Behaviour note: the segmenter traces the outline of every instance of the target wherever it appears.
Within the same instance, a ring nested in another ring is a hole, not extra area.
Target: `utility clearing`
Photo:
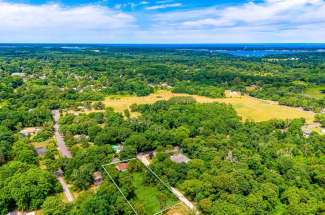
[[[134,158],[135,159],[124,160],[124,161],[103,165],[104,170],[108,175],[111,180],[135,214],[154,215],[162,214],[167,211],[181,204],[175,195],[171,191],[167,185],[148,167],[147,167],[138,160]],[[133,168],[129,168],[121,170],[117,168],[119,164],[131,164],[129,163],[135,160],[136,168],[134,163]],[[134,192],[135,195],[129,194]]]
[[[190,96],[194,98],[198,103],[208,103],[219,102],[229,104],[231,104],[237,112],[239,116],[241,116],[243,120],[250,120],[258,122],[265,121],[273,119],[286,119],[305,118],[307,123],[312,123],[314,120],[314,113],[310,111],[305,111],[300,108],[288,107],[289,106],[280,105],[273,101],[263,100],[252,97],[245,95],[235,95],[228,92],[227,90],[225,98],[211,98],[203,96],[184,94],[173,93],[166,90],[162,90],[148,96],[141,97],[133,96],[113,96],[106,98],[104,102],[107,107],[112,107],[115,111],[119,112],[123,112],[125,109],[129,109],[132,104],[152,104],[158,101],[164,100],[168,100],[173,97],[178,96]],[[135,117],[139,116],[139,113],[131,112],[131,116]]]

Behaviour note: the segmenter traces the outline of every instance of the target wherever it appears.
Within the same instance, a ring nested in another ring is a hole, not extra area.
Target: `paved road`
[[[72,154],[71,153],[65,144],[63,136],[60,134],[59,129],[59,120],[60,114],[59,110],[54,110],[52,111],[54,122],[54,129],[57,146],[60,153],[62,157],[71,158],[72,158]],[[68,202],[72,202],[74,199],[72,194],[69,189],[67,184],[62,176],[58,176],[57,179],[60,183],[63,189],[64,194]]]
[[[71,153],[67,147],[64,142],[64,139],[62,135],[60,134],[59,129],[59,123],[58,125],[60,114],[59,110],[53,110],[52,112],[54,120],[54,126],[55,136],[58,148],[62,157],[72,158],[72,154]]]
[[[63,190],[65,196],[68,201],[69,202],[73,202],[74,199],[72,194],[69,189],[68,186],[65,181],[63,177],[57,177],[58,180],[62,186]]]
[[[179,191],[177,189],[166,184],[160,179],[159,179],[167,188],[171,190],[171,191],[179,200],[180,201],[184,203],[192,212],[193,210],[195,214],[199,214],[198,210],[196,208],[191,201],[190,201]],[[150,169],[154,175],[159,178],[153,171],[149,168],[150,162],[145,154],[140,153],[137,155],[137,159],[141,161],[144,165],[148,167],[149,171]]]

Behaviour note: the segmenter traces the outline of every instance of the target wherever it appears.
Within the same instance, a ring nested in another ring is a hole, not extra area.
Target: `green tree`
[[[46,215],[57,215],[66,214],[68,210],[67,211],[67,207],[65,204],[59,197],[55,196],[49,196],[51,197],[47,197],[42,206],[43,212]]]

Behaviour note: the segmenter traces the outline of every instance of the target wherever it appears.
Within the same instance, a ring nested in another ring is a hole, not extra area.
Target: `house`
[[[26,137],[30,136],[38,132],[39,130],[40,132],[40,128],[32,127],[28,127],[30,128],[24,128],[24,129],[20,131],[20,134]]]
[[[95,172],[94,172],[92,176],[93,176],[94,182],[95,185],[98,186],[103,182],[103,178],[101,172],[97,171]]]
[[[14,72],[16,73],[12,73],[11,76],[16,77],[21,77],[21,78],[26,76],[26,74],[24,73]]]
[[[6,215],[36,215],[36,212],[35,211],[29,212],[15,211],[11,211],[13,212],[10,212]]]
[[[237,160],[235,156],[234,156],[232,151],[228,151],[228,153],[225,157],[224,159],[229,161],[233,163],[237,162]]]
[[[147,156],[150,158],[148,159],[153,159],[155,155],[155,151],[151,151],[147,153]]]
[[[116,169],[121,172],[127,171],[128,167],[128,163],[120,163],[116,165]]]
[[[162,83],[161,82],[160,87],[166,89],[171,89],[172,87],[167,83]]]
[[[312,132],[313,131],[306,129],[301,130],[303,131],[303,136],[307,138],[310,137],[310,136]]]
[[[87,135],[82,134],[80,135],[75,135],[73,136],[75,140],[79,141],[84,140],[89,140],[89,136]]]
[[[178,154],[175,154],[171,156],[170,155],[170,159],[174,162],[179,164],[183,163],[187,163],[191,160],[185,156],[185,155],[181,153],[176,153]]]
[[[225,93],[227,97],[236,98],[236,97],[240,97],[241,95],[241,93],[239,92],[228,90],[230,91],[226,91]]]
[[[61,168],[59,169],[58,170],[54,172],[54,175],[57,177],[62,177],[64,173],[62,169]]]
[[[42,156],[45,155],[46,151],[47,151],[46,147],[39,147],[35,148],[36,152],[38,155],[38,156]]]

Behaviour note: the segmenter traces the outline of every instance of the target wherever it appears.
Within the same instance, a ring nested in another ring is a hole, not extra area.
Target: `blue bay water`
[[[160,49],[173,49],[181,51],[194,51],[216,53],[214,52],[228,54],[236,56],[249,57],[261,57],[271,55],[291,54],[311,52],[316,52],[318,53],[325,52],[325,44],[321,44],[315,43],[311,44],[303,43],[296,43],[284,44],[286,43],[276,44],[261,43],[257,44],[0,44],[0,50],[3,49],[36,48],[53,49],[80,50],[94,49],[125,48],[133,48],[137,49],[140,48],[144,49],[148,48],[153,49],[155,48]]]

